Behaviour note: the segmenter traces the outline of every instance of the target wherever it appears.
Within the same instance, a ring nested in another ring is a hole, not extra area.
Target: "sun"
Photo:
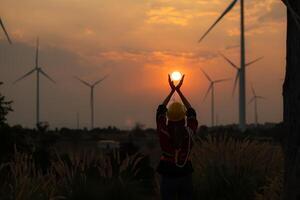
[[[174,71],[173,73],[172,71],[171,78],[173,81],[177,81],[181,80],[182,76],[182,74],[180,72],[176,71]]]

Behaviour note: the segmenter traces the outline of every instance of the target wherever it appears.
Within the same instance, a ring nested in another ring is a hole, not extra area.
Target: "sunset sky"
[[[239,3],[208,36],[202,43],[196,43],[202,35],[228,5],[231,0],[29,0],[0,0],[0,15],[14,43],[9,45],[0,29],[0,80],[4,82],[0,90],[8,99],[13,100],[14,112],[8,116],[10,125],[19,124],[33,128],[35,121],[35,76],[30,76],[15,85],[11,83],[34,67],[35,41],[39,35],[41,48],[40,55],[40,65],[58,84],[53,84],[42,76],[41,81],[41,120],[50,122],[51,127],[76,127],[76,112],[80,113],[80,127],[89,127],[90,122],[89,97],[90,89],[73,78],[77,76],[91,83],[107,74],[111,75],[95,89],[95,126],[103,126],[114,125],[121,128],[131,128],[137,121],[149,127],[155,127],[155,113],[157,105],[161,103],[169,91],[167,80],[167,74],[177,69],[187,75],[182,89],[197,111],[200,124],[210,124],[210,96],[203,103],[203,98],[209,84],[200,69],[205,70],[213,79],[232,78],[232,80],[216,86],[216,113],[221,124],[237,123],[238,117],[238,107],[237,94],[232,98],[233,81],[236,71],[231,67],[217,54],[219,50],[239,65],[239,23]],[[267,98],[259,102],[259,122],[279,122],[282,118],[282,80],[284,76],[285,60],[286,10],[280,0],[245,0],[246,24],[246,58],[248,62],[264,55],[264,59],[247,68],[247,103],[251,98],[251,83],[258,94]],[[252,123],[254,119],[252,105],[247,105],[247,122]]]

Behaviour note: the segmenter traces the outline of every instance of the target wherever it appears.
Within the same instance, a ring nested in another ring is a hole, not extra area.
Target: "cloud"
[[[278,1],[272,1],[268,9],[265,10],[265,13],[258,18],[258,21],[262,23],[283,23],[286,18],[286,13],[282,2]]]
[[[147,14],[148,18],[146,22],[150,24],[166,24],[183,26],[187,26],[189,22],[189,20],[193,18],[193,15],[188,13],[187,11],[180,11],[173,7],[160,7],[162,8],[153,9],[148,11]]]
[[[277,31],[281,29],[277,28],[280,27],[284,24],[286,17],[285,10],[283,5],[281,1],[275,0],[265,0],[267,1],[257,2],[251,2],[248,8],[249,10],[247,17],[248,17],[248,23],[246,27],[246,31],[248,35],[250,35],[272,33],[272,34]]]
[[[194,62],[205,61],[209,60],[214,59],[217,57],[217,53],[215,53],[208,51],[200,50],[195,52],[175,51],[148,51],[137,50],[133,51],[113,51],[101,52],[99,55],[102,59],[115,61],[122,62],[128,61],[131,62],[137,62],[147,64],[154,64],[159,65],[170,60],[185,60],[189,62]]]
[[[252,1],[246,4],[245,15],[245,33],[249,36],[260,35],[268,33],[273,33],[282,29],[277,28],[283,25],[286,17],[285,10],[281,2],[276,0],[267,0],[265,1]],[[227,34],[230,36],[239,36],[240,32],[239,27],[236,27],[227,29]],[[236,16],[233,18],[239,19],[239,13],[235,13]]]

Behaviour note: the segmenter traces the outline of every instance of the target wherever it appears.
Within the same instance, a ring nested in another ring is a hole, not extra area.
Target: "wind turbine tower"
[[[48,79],[52,82],[55,83],[55,82],[39,65],[39,38],[37,38],[36,45],[35,65],[35,67],[30,71],[15,81],[14,84],[18,82],[28,76],[35,72],[36,72],[36,125],[37,127],[40,123],[40,74],[47,78]]]
[[[94,127],[94,90],[95,86],[99,84],[101,82],[109,76],[107,75],[105,76],[99,80],[97,81],[92,84],[89,83],[77,77],[74,77],[82,83],[90,88],[90,101],[91,117],[91,131]]]
[[[212,80],[207,73],[203,70],[202,71],[203,73],[210,83],[210,84],[206,93],[204,97],[204,101],[206,99],[209,93],[210,91],[211,93],[211,123],[212,127],[215,126],[215,84],[230,80],[231,79],[226,79]]]

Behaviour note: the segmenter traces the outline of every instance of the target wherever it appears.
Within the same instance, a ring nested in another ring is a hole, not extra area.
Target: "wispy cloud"
[[[153,9],[148,11],[147,13],[148,19],[147,18],[147,23],[154,24],[168,24],[175,25],[184,26],[188,25],[189,21],[189,20],[193,18],[193,15],[186,11],[179,10],[173,7],[160,7],[162,8]]]

